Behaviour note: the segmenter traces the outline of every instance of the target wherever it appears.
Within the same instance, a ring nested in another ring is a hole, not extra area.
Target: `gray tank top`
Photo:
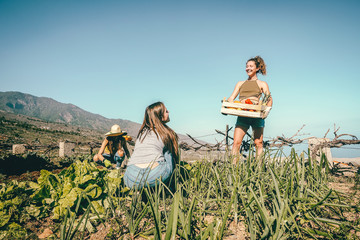
[[[164,161],[164,144],[161,139],[159,135],[159,138],[153,131],[149,131],[146,135],[147,136],[142,135],[141,138],[136,140],[134,150],[128,162],[128,165],[139,164],[150,163],[154,161],[158,162],[160,161]]]

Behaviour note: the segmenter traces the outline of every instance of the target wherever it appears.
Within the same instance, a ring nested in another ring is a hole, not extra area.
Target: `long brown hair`
[[[260,56],[255,56],[257,57],[251,58],[246,62],[248,63],[250,61],[254,61],[257,68],[258,68],[260,69],[256,72],[259,73],[259,71],[262,75],[266,75],[266,65],[264,61]]]
[[[142,141],[150,130],[151,130],[156,134],[158,138],[160,137],[164,144],[167,150],[171,152],[176,161],[178,158],[178,137],[176,133],[169,127],[166,124],[163,120],[163,117],[166,110],[165,105],[161,102],[157,102],[150,105],[146,108],[145,113],[143,124],[140,128],[137,138]]]
[[[110,152],[110,155],[115,155],[117,151],[118,151],[120,147],[123,147],[126,142],[125,138],[122,136],[107,136],[106,138],[108,141],[108,148]]]

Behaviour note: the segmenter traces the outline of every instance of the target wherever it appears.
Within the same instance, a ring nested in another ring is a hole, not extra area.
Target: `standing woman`
[[[229,102],[233,102],[235,98],[239,95],[239,101],[242,103],[249,103],[258,104],[260,97],[262,93],[266,94],[270,94],[269,88],[267,83],[258,79],[257,74],[259,73],[266,76],[266,66],[264,60],[259,56],[249,59],[246,64],[246,72],[248,76],[247,80],[238,82],[235,87],[234,91],[228,99]],[[265,124],[265,120],[260,118],[256,118],[242,117],[239,116],[235,126],[233,147],[232,148],[232,155],[236,156],[239,155],[240,147],[243,139],[250,126],[252,127],[254,134],[254,141],[256,148],[256,154],[257,156],[262,153],[263,149],[263,133]],[[272,106],[273,102],[271,96],[267,106]]]
[[[140,188],[146,186],[155,187],[153,186],[158,185],[160,180],[167,183],[171,176],[175,167],[175,164],[178,163],[179,156],[178,151],[178,139],[177,134],[165,124],[170,121],[169,112],[162,102],[157,102],[150,105],[146,108],[143,123],[139,131],[133,152],[128,164],[124,177],[125,185],[131,188],[136,187]]]
[[[125,158],[125,154],[129,159],[130,155],[126,142],[126,140],[124,137],[127,133],[124,131],[122,131],[119,125],[115,124],[111,128],[110,132],[106,133],[105,136],[106,136],[99,150],[98,154],[95,155],[93,159],[95,162],[100,161],[104,161],[104,159],[106,159],[113,163],[116,163],[116,167],[118,170],[121,166],[121,165]]]

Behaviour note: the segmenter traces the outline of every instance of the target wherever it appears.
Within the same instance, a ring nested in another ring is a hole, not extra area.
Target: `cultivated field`
[[[20,115],[0,113],[0,239],[262,239],[360,239],[359,191],[360,181],[359,173],[347,173],[348,165],[340,164],[330,169],[325,158],[320,162],[311,160],[306,153],[285,155],[278,149],[267,150],[262,158],[256,159],[251,154],[237,165],[231,164],[232,160],[226,153],[217,151],[181,151],[181,162],[176,168],[170,187],[161,184],[157,189],[131,190],[124,187],[122,178],[124,170],[117,170],[96,165],[91,160],[103,138],[103,133],[94,130],[63,124],[49,122]],[[70,157],[58,158],[58,141],[67,141],[76,143],[76,154]],[[28,146],[25,154],[10,154],[12,144],[20,144]]]
[[[236,165],[231,164],[232,159],[225,154],[211,154],[191,163],[181,162],[174,173],[170,188],[162,184],[157,189],[131,190],[123,186],[122,176],[124,170],[106,169],[90,161],[91,155],[85,155],[63,160],[62,168],[50,167],[35,174],[29,172],[10,178],[3,174],[0,190],[0,239],[36,239],[40,238],[55,239],[360,239],[359,173],[349,177],[341,175],[339,168],[330,170],[324,157],[320,162],[309,160],[305,153],[298,155],[293,152],[288,156],[284,156],[280,150],[267,151],[262,158],[256,159],[251,155],[245,160]],[[52,161],[35,154],[21,156],[28,161],[32,159]],[[2,156],[1,161],[6,161],[14,155]]]

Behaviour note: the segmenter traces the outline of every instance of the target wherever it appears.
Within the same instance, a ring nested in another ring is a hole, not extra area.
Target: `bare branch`
[[[207,144],[203,144],[199,142],[191,136],[192,135],[187,134],[188,137],[198,145],[199,146],[191,146],[186,143],[182,142],[179,145],[182,149],[187,150],[188,150],[192,149],[196,151],[202,148],[203,147],[208,149],[209,150],[215,150],[219,151],[223,145],[220,143],[218,143],[214,145]]]
[[[356,136],[349,134],[341,134],[337,136],[332,140],[337,140],[339,138],[344,136],[348,136],[352,137],[353,140],[357,140],[358,138]]]
[[[222,135],[226,136],[226,134],[216,129],[215,130],[216,132]],[[232,137],[228,136],[231,140],[234,140]]]
[[[330,130],[330,127],[325,134],[323,138],[327,138],[326,137]]]
[[[336,124],[334,124],[334,134],[336,139],[337,135],[337,131],[341,128],[339,126],[336,130]]]
[[[360,142],[357,137],[351,134],[342,134],[338,135],[337,133],[340,128],[339,126],[337,129],[335,123],[334,125],[334,134],[335,136],[333,140],[330,140],[326,142],[324,142],[318,145],[314,148],[314,152],[324,147],[337,148],[342,147],[340,146],[355,144],[360,144]],[[312,137],[301,139],[293,139],[294,137],[298,135],[298,134],[305,125],[303,125],[292,137],[288,138],[284,137],[284,135],[282,135],[282,137],[279,136],[269,141],[269,142],[268,146],[272,147],[293,146],[293,145],[301,143],[311,138]],[[338,139],[346,136],[353,138],[351,139]],[[330,128],[323,137],[325,138],[330,130]]]
[[[288,138],[291,139],[298,135],[301,130],[305,127],[305,124],[303,124],[303,125],[292,137]]]

